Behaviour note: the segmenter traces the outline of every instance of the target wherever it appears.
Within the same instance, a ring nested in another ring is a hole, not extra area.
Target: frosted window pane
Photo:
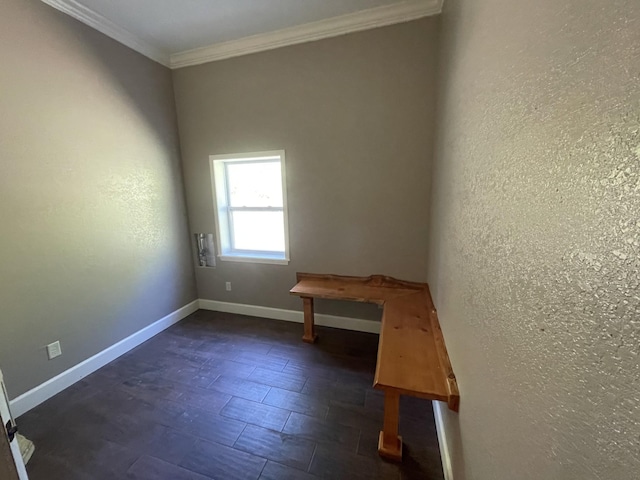
[[[240,163],[229,162],[227,166],[227,177],[230,201],[231,207],[283,207],[283,201],[280,162]]]
[[[283,212],[263,212],[233,211],[232,215],[235,249],[240,250],[247,250],[277,252],[284,252],[285,248]]]

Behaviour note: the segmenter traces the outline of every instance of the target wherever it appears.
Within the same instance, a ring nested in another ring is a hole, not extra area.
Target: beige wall
[[[599,1],[447,0],[442,18],[443,41],[437,139],[433,185],[429,279],[461,393],[460,415],[446,415],[456,480],[538,480],[637,479],[640,471],[640,293],[639,286],[640,204],[640,4],[637,0]]]
[[[214,232],[214,217],[208,155],[286,149],[291,263],[287,266],[219,262],[217,269],[197,269],[199,298],[300,310],[300,300],[287,294],[295,282],[295,271],[303,271],[358,275],[381,273],[409,280],[425,280],[428,231],[426,218],[430,183],[432,120],[437,21],[433,18],[173,71],[190,220],[193,232]],[[348,303],[334,304],[318,301],[318,311],[379,319],[379,310]],[[226,293],[223,282],[232,281],[233,290]]]
[[[171,75],[168,70],[36,0],[3,0],[0,6],[0,238],[0,362],[11,397],[15,397],[182,306],[196,298],[181,178]],[[62,342],[63,356],[48,362],[44,346],[58,339]]]

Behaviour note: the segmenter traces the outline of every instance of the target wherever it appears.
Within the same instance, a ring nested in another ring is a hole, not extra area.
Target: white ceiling
[[[442,0],[189,0],[42,0],[50,5],[80,20],[152,58],[173,67],[199,63],[289,44],[302,42],[414,19],[440,12]],[[222,43],[225,48],[223,53],[218,48]],[[194,55],[193,49],[201,50]]]
[[[144,40],[155,45],[169,53],[175,53],[262,33],[278,30],[285,28],[397,2],[397,0],[182,0],[79,0],[80,3],[88,7]]]

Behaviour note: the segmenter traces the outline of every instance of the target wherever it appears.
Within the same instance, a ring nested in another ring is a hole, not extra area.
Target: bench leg
[[[303,341],[307,343],[315,343],[317,336],[315,333],[314,318],[314,312],[313,297],[303,297],[304,321],[304,332]]]
[[[383,431],[380,432],[379,438],[378,451],[380,456],[396,461],[402,461],[402,439],[398,434],[399,408],[399,404],[400,396],[398,392],[393,390],[385,390],[384,411],[384,420]]]

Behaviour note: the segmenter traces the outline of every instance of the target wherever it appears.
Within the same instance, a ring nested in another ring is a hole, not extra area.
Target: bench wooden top
[[[447,402],[450,408],[457,411],[459,402],[459,394],[456,381],[450,363],[442,334],[427,284],[402,281],[379,275],[368,277],[346,277],[334,275],[322,275],[299,273],[297,285],[289,292],[298,296],[374,303],[384,305],[374,386],[380,389],[393,389],[403,394]]]
[[[308,296],[316,298],[343,300],[379,304],[383,304],[390,299],[395,297],[414,293],[423,290],[428,284],[401,281],[388,276],[376,275],[368,277],[356,277],[302,273],[297,273],[297,284],[290,290],[291,294],[303,297]]]

